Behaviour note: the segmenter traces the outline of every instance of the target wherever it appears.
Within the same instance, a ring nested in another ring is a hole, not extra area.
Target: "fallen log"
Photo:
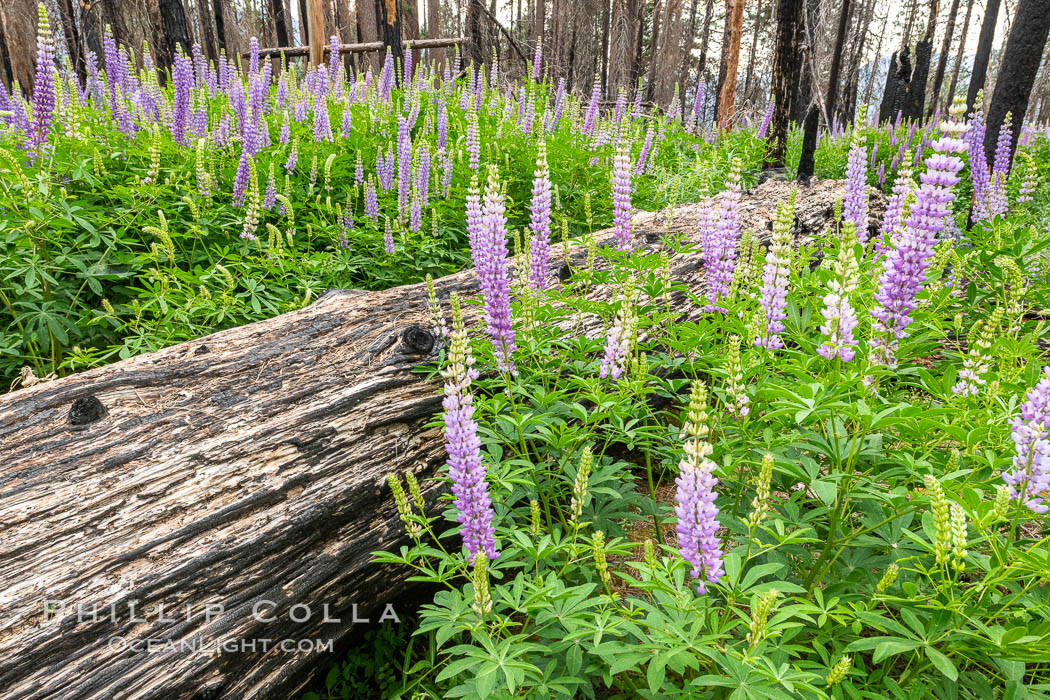
[[[403,49],[420,49],[439,48],[458,45],[466,43],[466,38],[462,37],[443,38],[408,40],[402,41]],[[309,55],[310,47],[306,46],[280,47],[261,49],[257,52],[260,58],[271,58],[283,55],[289,58]],[[339,54],[352,53],[366,53],[383,50],[388,46],[383,41],[343,44],[338,45]],[[330,55],[331,47],[326,44],[322,50],[322,55]],[[250,57],[250,52],[242,52],[241,57],[246,58]]]
[[[383,478],[413,470],[423,480],[436,474],[445,457],[440,430],[424,427],[440,409],[439,385],[412,370],[435,360],[440,346],[428,324],[423,284],[377,292],[333,291],[301,310],[0,396],[0,685],[6,698],[238,698],[293,697],[311,681],[325,648],[278,649],[279,640],[341,640],[366,617],[374,624],[405,600],[406,572],[369,563],[371,552],[404,544],[404,535]],[[842,182],[826,180],[800,189],[797,205],[799,236],[820,234],[833,217],[833,202],[843,194]],[[768,236],[777,202],[786,198],[791,184],[770,180],[742,196],[743,225]],[[655,248],[666,229],[695,240],[696,205],[678,205],[671,220],[661,213],[640,213],[634,218],[639,242]],[[476,294],[476,276],[471,269],[437,281],[439,296]],[[704,278],[694,254],[672,259],[672,276],[698,290]],[[425,498],[433,505],[441,487],[424,481]],[[674,302],[686,316],[700,313],[683,298]],[[580,246],[573,248],[574,262],[587,254]]]

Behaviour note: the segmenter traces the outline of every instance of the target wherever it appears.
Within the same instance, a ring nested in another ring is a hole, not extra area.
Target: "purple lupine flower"
[[[257,37],[254,36],[249,39],[249,76],[253,76],[258,73],[260,64],[259,45],[259,41]]]
[[[597,75],[594,81],[590,100],[582,128],[581,133],[589,137],[593,136],[597,122],[600,98],[601,94],[601,84]]]
[[[331,141],[333,138],[328,111],[327,100],[323,95],[315,95],[314,100],[314,126],[313,131],[315,142],[327,141]]]
[[[459,309],[458,298],[453,297],[453,326],[449,342],[449,363],[442,372],[444,380],[443,417],[449,471],[460,530],[467,552],[468,562],[473,563],[478,551],[483,551],[489,560],[499,557],[492,524],[494,516],[485,476],[485,468],[482,460],[481,445],[473,415],[473,399],[470,389],[471,382],[478,376]]]
[[[436,145],[439,150],[447,147],[448,130],[449,126],[447,108],[443,100],[437,105],[437,141]]]
[[[1012,139],[1012,114],[1008,111],[1001,126],[997,139],[997,143],[993,163],[993,173],[1001,173],[1004,177],[1004,181],[1008,176],[1012,165],[1010,147]]]
[[[975,220],[980,221],[989,218],[988,209],[988,191],[989,181],[988,164],[985,155],[983,143],[986,130],[985,117],[983,111],[976,106],[970,117],[967,135],[967,149],[969,153],[969,169],[973,193],[973,216]]]
[[[417,166],[415,172],[414,190],[419,193],[419,200],[422,205],[428,204],[429,200],[430,164],[431,163],[429,145],[424,141],[420,146],[417,152],[418,156]]]
[[[172,78],[174,89],[171,130],[172,136],[176,143],[183,145],[188,145],[186,134],[189,116],[190,101],[193,82],[193,70],[191,61],[179,52],[174,59]]]
[[[500,190],[496,166],[489,166],[489,175],[483,202],[483,216],[481,230],[478,235],[481,265],[477,270],[484,301],[487,330],[492,342],[494,354],[500,371],[516,374],[512,355],[515,349],[515,331],[512,324],[510,297],[509,265],[506,242],[506,220],[504,199]]]
[[[603,379],[608,378],[615,380],[619,379],[623,374],[627,358],[636,339],[638,322],[635,304],[635,281],[632,276],[625,284],[616,318],[607,331],[605,348],[603,357],[600,362],[599,377]]]
[[[341,85],[340,76],[341,67],[340,58],[339,37],[333,34],[329,40],[329,64],[328,68],[329,82],[332,86],[336,88],[336,93],[337,99],[340,95],[339,90]]]
[[[355,185],[359,185],[363,183],[365,178],[363,162],[360,151],[357,151],[356,156],[355,169],[355,173],[354,177]]]
[[[453,164],[451,154],[444,150],[439,150],[438,155],[440,167],[442,174],[442,180],[443,196],[447,198],[450,194],[451,188],[451,183],[453,172]]]
[[[294,140],[288,158],[283,166],[287,173],[291,173],[296,167],[298,159],[298,140]]]
[[[695,131],[701,118],[701,113],[705,95],[706,87],[705,83],[702,81],[698,83],[694,99],[690,122],[691,127],[691,131]]]
[[[880,228],[880,238],[875,244],[877,252],[881,251],[886,244],[895,241],[897,233],[903,228],[903,218],[905,203],[914,190],[915,185],[912,179],[912,171],[909,165],[911,158],[908,151],[905,164],[898,172],[885,210]]]
[[[379,213],[379,206],[375,183],[370,175],[365,186],[364,205],[364,215],[373,221],[378,221]]]
[[[1012,421],[1012,437],[1015,444],[1016,454],[1013,459],[1013,470],[1002,474],[1003,479],[1010,487],[1010,495],[1035,513],[1046,513],[1049,507],[1044,503],[1042,494],[1050,489],[1050,442],[1047,431],[1050,426],[1050,366],[1039,381],[1027,394],[1025,403],[1021,407],[1019,416]]]
[[[341,121],[341,134],[345,139],[351,136],[353,130],[352,117],[352,102],[347,101],[344,106]]]
[[[540,290],[546,289],[549,285],[551,206],[552,188],[544,138],[539,138],[537,162],[533,181],[530,205],[530,226],[532,231],[531,248],[531,269],[530,282],[533,287]]]
[[[707,272],[708,294],[712,302],[717,302],[728,294],[735,270],[739,244],[740,228],[739,204],[741,197],[741,161],[734,157],[725,190],[718,197],[720,211],[716,229],[710,240],[708,248],[709,256],[705,255],[704,263]]]
[[[834,273],[829,285],[829,291],[824,298],[824,308],[822,312],[825,322],[819,331],[828,338],[816,351],[828,360],[838,356],[844,362],[850,362],[855,355],[856,342],[853,333],[858,324],[857,317],[850,301],[850,294],[859,286],[859,267],[852,247],[856,240],[853,222],[848,221],[843,227],[843,233],[840,243],[838,255],[833,268]]]
[[[554,108],[548,128],[548,132],[552,133],[557,129],[560,118],[563,112],[566,99],[566,86],[565,79],[563,76],[559,81],[556,93]]]
[[[645,171],[649,155],[652,147],[655,134],[651,125],[647,131],[645,140],[641,150],[639,156],[634,172],[636,176],[642,175]]]
[[[465,220],[469,243],[475,268],[479,271],[486,262],[485,257],[487,250],[483,250],[481,244],[481,238],[483,227],[483,213],[481,203],[481,193],[476,173],[474,174],[468,187],[465,203]]]
[[[679,553],[691,566],[690,576],[698,581],[698,594],[706,594],[708,583],[717,583],[724,574],[721,546],[716,533],[719,529],[715,471],[716,465],[709,457],[713,449],[707,440],[708,434],[706,406],[708,393],[700,380],[693,383],[688,418],[683,427],[683,458],[679,463],[680,473],[676,480],[676,526]]]
[[[340,228],[338,238],[339,247],[345,250],[350,249],[350,239],[352,238],[354,230],[354,222],[352,212],[348,210],[343,215],[340,222]]]
[[[380,96],[385,103],[389,100],[394,80],[394,67],[392,54],[388,48],[381,73],[379,90]]]
[[[475,172],[478,170],[480,162],[480,140],[478,122],[476,113],[471,111],[468,116],[468,128],[466,137],[467,149],[469,156],[469,167]]]
[[[614,160],[611,182],[612,192],[614,237],[617,250],[626,251],[632,247],[632,224],[630,142],[623,139],[619,145]]]
[[[757,138],[762,139],[766,138],[773,114],[775,104],[771,100],[767,106],[767,107],[762,120],[756,134]]]
[[[866,242],[868,235],[868,187],[867,183],[866,154],[864,143],[864,137],[857,128],[854,133],[853,143],[848,156],[846,171],[846,193],[843,205],[843,220],[852,222],[855,226],[858,240],[863,246]]]
[[[952,119],[940,125],[944,135],[932,144],[934,153],[926,159],[927,171],[920,176],[921,183],[916,193],[916,200],[893,247],[883,260],[883,269],[875,297],[876,307],[872,312],[873,320],[872,362],[894,368],[896,364],[895,352],[897,341],[907,335],[906,330],[912,320],[909,314],[917,307],[916,296],[921,289],[937,238],[945,229],[954,196],[951,188],[960,181],[958,174],[963,166],[962,160],[954,155],[965,151],[967,145],[956,136],[967,129],[954,118],[960,107],[952,105]]]
[[[55,47],[44,3],[38,4],[38,21],[37,46],[31,130],[29,134],[28,145],[33,154],[39,155],[45,147],[52,129],[52,124],[55,106],[55,68],[54,63]]]
[[[251,164],[251,156],[246,149],[243,148],[235,175],[233,187],[232,198],[233,206],[238,207],[244,203],[245,195],[246,190],[249,184]]]
[[[407,91],[411,88],[413,72],[413,50],[410,49],[404,52],[402,84]]]
[[[409,231],[416,233],[420,232],[422,227],[422,213],[420,203],[420,195],[418,190],[412,190],[411,199],[409,221]]]
[[[281,145],[287,145],[290,140],[290,124],[288,112],[284,111],[282,119],[282,124],[279,137],[279,141]]]
[[[542,55],[542,36],[537,39],[532,66],[532,78],[534,82],[539,81],[541,75]]]
[[[274,166],[271,161],[269,168],[268,176],[262,205],[264,209],[268,211],[273,209],[276,204],[276,186],[274,170]]]
[[[794,216],[796,190],[792,190],[788,203],[779,203],[771,244],[764,263],[760,291],[760,303],[764,317],[764,327],[760,336],[754,340],[755,346],[771,349],[783,348],[784,344],[780,334],[786,329],[783,322],[786,317],[787,298],[790,278],[791,237],[790,232]]]
[[[397,152],[398,182],[398,212],[403,216],[407,211],[409,203],[411,180],[412,142],[409,124],[407,119],[399,116],[398,121]]]

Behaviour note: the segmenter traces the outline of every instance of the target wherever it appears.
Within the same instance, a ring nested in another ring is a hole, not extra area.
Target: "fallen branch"
[[[422,39],[402,42],[403,49],[423,49],[447,47],[465,43],[466,39],[462,37],[452,38]],[[281,47],[261,49],[257,52],[260,58],[268,58],[277,57],[282,54],[289,58],[309,55],[310,48],[306,46],[299,47]],[[364,53],[383,50],[387,46],[383,41],[347,44],[339,44],[338,49],[340,54],[349,53]],[[331,47],[326,44],[322,52],[326,55],[331,54]],[[250,56],[250,52],[242,52],[241,56],[246,58]]]

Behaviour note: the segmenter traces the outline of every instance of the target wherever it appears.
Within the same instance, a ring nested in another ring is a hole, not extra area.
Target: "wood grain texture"
[[[422,480],[435,474],[446,459],[440,429],[426,426],[440,409],[440,385],[412,369],[435,360],[440,347],[428,329],[424,284],[377,292],[333,291],[301,310],[0,396],[0,684],[5,698],[68,698],[295,697],[320,669],[319,653],[249,652],[212,655],[176,649],[142,654],[109,645],[110,638],[217,641],[248,639],[341,639],[351,630],[352,605],[374,622],[385,604],[405,600],[405,573],[369,563],[372,551],[399,546],[405,539],[383,479],[388,473],[414,470]],[[824,181],[799,190],[798,235],[821,234],[833,216],[833,202],[845,192],[840,181]],[[787,197],[790,184],[770,180],[742,197],[743,225],[768,236],[777,202]],[[654,249],[667,229],[695,238],[696,205],[679,205],[671,222],[661,213],[639,213],[634,220],[639,241]],[[695,255],[682,254],[672,260],[673,276],[698,289],[704,276]],[[437,280],[438,295],[478,293],[473,270]],[[74,605],[117,605],[116,620],[78,621]],[[68,607],[55,621],[44,623],[44,601],[64,600]],[[261,622],[251,614],[254,603],[273,600],[273,622]],[[293,604],[309,605],[313,618],[300,624],[288,619]],[[224,613],[206,621],[202,612],[206,604],[223,604]],[[686,317],[699,313],[685,298],[674,301]],[[427,501],[433,504],[441,487],[423,482]],[[342,623],[322,623],[324,604]],[[139,622],[128,613],[128,601],[135,601]],[[577,246],[573,260],[582,260],[586,251]],[[599,318],[585,332],[600,333]]]

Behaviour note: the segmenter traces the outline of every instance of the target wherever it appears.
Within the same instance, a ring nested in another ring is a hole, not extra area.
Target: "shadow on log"
[[[295,312],[0,396],[0,524],[0,682],[5,698],[240,698],[293,697],[324,671],[324,643],[345,638],[358,616],[376,624],[388,603],[399,616],[410,612],[407,572],[370,564],[371,552],[406,542],[384,479],[389,472],[415,471],[422,480],[436,474],[445,457],[440,429],[425,427],[440,409],[439,383],[412,369],[437,360],[439,345],[429,328],[424,284],[378,292],[336,291]],[[821,235],[844,191],[841,181],[825,181],[802,188],[797,201],[799,235]],[[742,197],[743,224],[767,238],[777,203],[787,197],[791,183],[770,180]],[[657,241],[668,227],[696,240],[696,205],[679,205],[671,222],[663,214],[639,213],[635,220],[639,241]],[[470,269],[436,282],[442,301],[454,290],[476,295],[476,277]],[[697,289],[703,276],[694,255],[678,255],[672,262],[675,277]],[[440,487],[424,482],[424,494],[432,507]],[[280,649],[280,640],[305,640],[303,649]],[[675,301],[686,317],[698,313],[689,301]],[[573,260],[582,260],[586,251],[577,246]],[[588,332],[601,330],[597,317]]]

